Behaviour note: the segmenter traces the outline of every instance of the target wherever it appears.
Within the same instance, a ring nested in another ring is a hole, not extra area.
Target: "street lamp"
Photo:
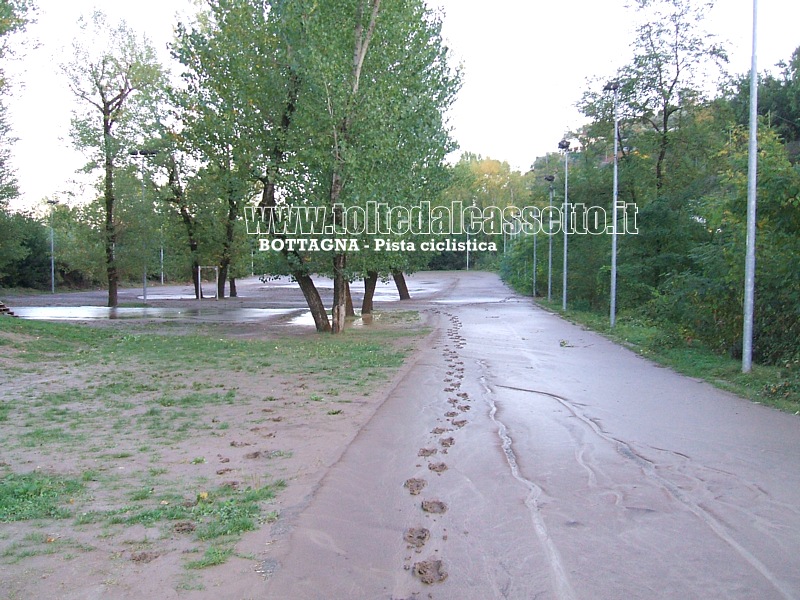
[[[750,85],[749,122],[747,209],[744,305],[743,323],[742,372],[749,373],[752,369],[753,340],[754,334],[753,330],[755,304],[756,237],[758,149],[758,103],[757,46],[757,19],[758,13],[757,0],[753,0],[752,50],[751,55]]]
[[[568,190],[568,169],[569,151],[570,141],[563,139],[558,143],[558,148],[564,151],[565,161],[564,207],[562,219],[562,225],[564,232],[563,255],[563,274],[562,297],[562,310],[567,311],[567,278],[568,256],[568,235],[569,213]]]
[[[144,158],[157,155],[157,150],[138,149],[129,151],[129,155],[133,157],[140,157],[141,189],[142,201],[143,207],[145,203],[145,191],[144,168]],[[147,304],[147,276],[146,241],[146,236],[143,235],[142,241],[144,250],[143,263],[143,302]]]
[[[612,240],[611,269],[610,296],[610,327],[614,328],[616,319],[616,299],[617,277],[617,210],[618,188],[618,119],[617,108],[619,83],[616,79],[607,83],[604,88],[604,91],[613,91],[614,146],[613,169]]]
[[[548,275],[547,296],[548,302],[551,301],[552,277],[552,246],[553,242],[552,229],[552,216],[554,193],[554,188],[553,183],[555,179],[555,175],[548,175],[543,178],[549,183],[549,212],[548,216],[549,220],[548,227]]]
[[[53,211],[51,208],[50,217],[50,250],[51,284],[51,293],[55,294],[55,278],[54,255],[54,239],[53,216]],[[56,200],[50,199],[45,202],[53,207],[59,203]]]

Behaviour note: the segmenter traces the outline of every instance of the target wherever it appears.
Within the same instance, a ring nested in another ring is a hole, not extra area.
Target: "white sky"
[[[444,33],[456,59],[464,65],[464,85],[449,118],[462,151],[469,151],[509,162],[513,168],[526,170],[536,157],[553,150],[566,131],[582,123],[575,106],[585,87],[587,78],[609,76],[630,59],[628,44],[632,35],[630,14],[625,8],[626,0],[571,0],[563,3],[540,0],[428,0],[430,6],[440,6],[446,11]],[[8,101],[17,142],[13,151],[22,197],[15,206],[33,207],[46,197],[64,198],[76,171],[86,161],[70,147],[69,126],[72,97],[57,65],[69,59],[71,42],[79,15],[89,15],[96,6],[115,19],[124,18],[135,30],[146,32],[158,50],[164,48],[171,37],[176,14],[193,12],[192,0],[138,0],[134,2],[91,0],[39,0],[38,22],[28,27],[27,36],[39,42],[39,47],[25,49],[24,58],[6,68],[22,86]],[[795,0],[759,0],[759,71],[770,69],[778,60],[788,60],[800,43],[800,3]],[[749,70],[752,24],[752,0],[719,0],[705,28],[729,42],[730,72],[743,73]]]

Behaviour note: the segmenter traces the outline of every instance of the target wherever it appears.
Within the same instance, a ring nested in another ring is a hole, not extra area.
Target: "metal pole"
[[[549,182],[549,197],[548,248],[548,270],[547,299],[549,303],[551,301],[552,279],[552,247],[553,243],[552,228],[552,216],[554,193],[554,189],[553,182],[555,178],[553,175],[545,176],[545,180]]]
[[[747,226],[744,307],[742,373],[750,373],[752,366],[755,274],[755,249],[757,194],[757,141],[758,125],[757,102],[758,85],[757,76],[757,0],[753,0],[753,22],[750,94],[748,173]]]
[[[553,246],[552,223],[552,214],[554,195],[554,188],[551,182],[550,189],[550,194],[549,235],[548,246],[549,244],[548,253],[548,301],[551,301],[552,279],[552,262]]]
[[[610,327],[614,328],[616,320],[617,264],[617,220],[618,216],[617,211],[618,189],[618,115],[617,111],[618,93],[619,84],[616,80],[606,85],[606,90],[613,90],[614,146],[613,169],[612,241],[611,262],[610,301]]]
[[[532,291],[532,295],[535,299],[536,295],[536,286],[537,254],[537,233],[534,229],[533,244],[533,270]]]
[[[147,268],[146,251],[145,236],[143,235],[143,287],[143,302],[147,304]],[[140,150],[141,166],[141,183],[142,203],[144,208],[145,202],[145,192],[144,169],[144,161],[145,157]]]
[[[51,282],[51,293],[55,294],[55,278],[54,255],[54,238],[53,215],[53,208],[51,208],[50,217],[50,260]],[[54,207],[58,202],[54,200],[47,200],[47,203]]]
[[[469,263],[470,265],[469,256],[469,233],[467,230],[466,235],[467,242],[466,253],[466,270],[469,271]]]
[[[51,278],[51,293],[55,294],[55,280],[54,257],[54,231],[52,221],[52,215],[51,213],[50,234],[50,256]]]
[[[568,241],[569,219],[568,182],[568,170],[569,142],[563,139],[559,144],[559,148],[564,150],[565,156],[565,173],[564,196],[564,211],[562,217],[562,223],[564,236],[563,249],[563,272],[562,295],[562,310],[567,311],[567,284],[568,262]]]

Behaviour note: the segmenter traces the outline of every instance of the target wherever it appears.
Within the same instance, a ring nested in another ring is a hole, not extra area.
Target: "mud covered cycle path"
[[[327,473],[304,507],[280,522],[269,541],[266,588],[257,592],[258,597],[293,599],[531,599],[800,598],[800,419],[759,406],[652,364],[597,335],[566,323],[507,290],[492,273],[448,274],[449,286],[438,297],[415,303],[435,328],[426,347],[415,358],[381,407]]]

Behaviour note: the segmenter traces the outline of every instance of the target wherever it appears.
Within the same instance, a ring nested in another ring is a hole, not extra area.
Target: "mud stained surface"
[[[447,510],[447,506],[444,502],[437,500],[426,500],[422,502],[421,507],[424,512],[435,514],[444,514]]]
[[[420,494],[427,484],[424,479],[415,478],[411,478],[406,481],[404,485],[409,491],[410,495],[416,495]]]
[[[306,507],[290,521],[290,529],[273,536],[270,549],[278,566],[265,582],[264,597],[323,600],[328,598],[539,599],[800,599],[800,473],[800,419],[758,406],[651,364],[632,353],[540,309],[506,289],[492,273],[435,274],[443,279],[441,295],[406,305],[422,311],[433,329],[428,341],[375,415],[328,471]],[[419,533],[421,519],[429,535]]]
[[[418,527],[416,528],[411,528],[406,531],[404,535],[404,539],[409,546],[416,548],[422,548],[430,537],[430,531],[425,528]]]
[[[413,573],[424,583],[429,585],[442,582],[446,580],[448,576],[442,561],[434,558],[429,558],[427,560],[415,563],[413,569]]]
[[[398,372],[368,390],[358,387],[370,367],[351,366],[336,375],[349,387],[334,397],[311,376],[274,373],[272,368],[224,370],[225,386],[236,389],[236,402],[209,404],[193,418],[186,412],[186,436],[145,451],[145,430],[114,438],[99,463],[88,453],[95,430],[73,444],[68,428],[62,430],[66,452],[49,451],[46,444],[0,444],[0,466],[7,469],[88,472],[86,485],[99,491],[98,477],[125,492],[126,501],[199,512],[208,489],[241,493],[281,477],[287,486],[264,506],[275,514],[223,549],[232,553],[227,563],[188,571],[185,562],[201,558],[198,540],[205,532],[185,515],[156,527],[144,522],[129,527],[91,522],[91,510],[77,519],[30,523],[5,523],[0,538],[0,590],[5,598],[212,600],[218,598],[309,600],[354,599],[509,600],[687,600],[799,600],[800,591],[800,419],[743,400],[662,368],[513,294],[490,272],[416,274],[417,287],[427,292],[395,308],[419,313],[427,329],[417,349]],[[32,376],[10,354],[0,356],[3,399],[63,392],[105,373],[103,365],[89,365],[83,373],[44,365]],[[295,327],[283,316],[260,322],[215,322],[217,312],[199,325],[229,337],[277,339],[274,327]],[[224,300],[236,309],[303,307],[286,285],[265,299]],[[60,417],[85,414],[91,406],[54,395],[65,406],[25,406],[25,410]],[[152,403],[162,398],[145,374],[133,369],[126,375]],[[163,404],[148,412],[146,403],[118,409],[153,418],[179,410]],[[5,435],[27,435],[26,421],[13,414],[2,426]],[[221,371],[209,367],[192,374],[197,380],[218,382]],[[175,335],[193,333],[198,322],[170,324]],[[130,323],[121,319],[91,326],[126,329]],[[56,420],[35,435],[59,433]],[[96,422],[97,429],[112,429],[114,418]],[[309,326],[297,335],[316,336]]]

